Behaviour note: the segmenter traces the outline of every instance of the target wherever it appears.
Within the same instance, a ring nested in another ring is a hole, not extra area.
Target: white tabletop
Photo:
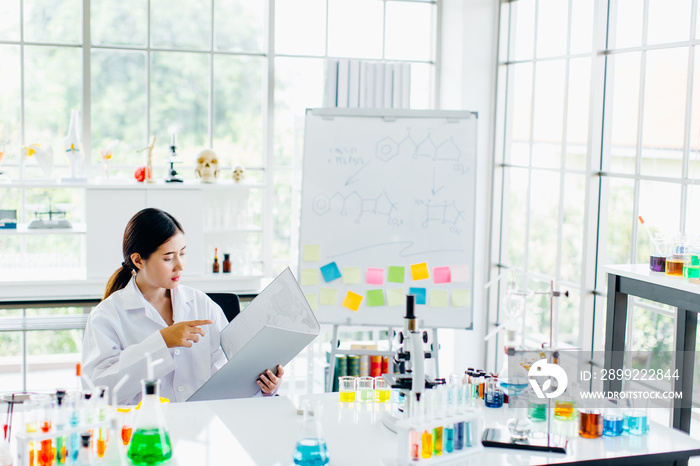
[[[629,278],[640,280],[674,289],[696,293],[700,293],[700,283],[696,283],[690,282],[686,277],[668,275],[663,272],[657,272],[651,271],[648,264],[626,264],[622,265],[609,265],[604,268],[605,272]]]
[[[184,465],[212,465],[229,464],[234,457],[236,465],[290,465],[301,426],[301,416],[297,414],[298,401],[281,395],[280,397],[170,404],[166,406],[166,416],[173,446],[174,458],[171,464]],[[680,451],[700,451],[700,441],[691,438],[685,433],[651,422],[649,435],[642,436],[624,436],[612,438],[586,439],[577,436],[577,421],[553,421],[553,430],[558,433],[567,433],[571,436],[567,454],[547,453],[532,453],[518,450],[485,448],[479,453],[461,458],[456,464],[465,465],[503,464],[514,465],[549,464]],[[396,465],[398,437],[381,423],[381,413],[390,405],[375,403],[339,403],[337,392],[306,397],[323,403],[322,426],[332,465]],[[508,416],[507,408],[492,409],[483,407],[477,408],[484,412],[487,426],[504,426]],[[536,430],[545,429],[545,422],[535,426]]]

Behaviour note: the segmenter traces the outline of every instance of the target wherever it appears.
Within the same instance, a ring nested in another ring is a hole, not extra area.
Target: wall
[[[440,376],[446,376],[453,372],[461,372],[467,367],[485,367],[485,346],[484,341],[487,307],[486,294],[483,287],[488,280],[488,253],[490,249],[492,184],[493,145],[498,37],[499,0],[443,0],[442,7],[441,59],[439,83],[441,88],[438,108],[477,111],[479,115],[478,140],[476,251],[481,251],[475,258],[474,330],[439,330],[439,339],[443,350],[440,354]]]

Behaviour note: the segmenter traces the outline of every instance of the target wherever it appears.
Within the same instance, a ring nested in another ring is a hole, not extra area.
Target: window
[[[327,57],[412,61],[412,108],[432,108],[435,91],[435,48],[437,33],[437,0],[278,0],[274,1],[208,0],[193,3],[182,0],[123,0],[116,2],[81,0],[14,0],[0,2],[0,59],[4,66],[0,78],[0,149],[7,147],[1,170],[12,179],[46,179],[36,162],[20,160],[19,151],[22,145],[39,142],[54,149],[53,179],[68,174],[68,165],[61,153],[72,109],[80,109],[83,147],[92,179],[101,173],[100,151],[118,139],[110,165],[112,177],[132,178],[135,167],[145,164],[142,149],[154,135],[158,138],[154,159],[156,173],[165,173],[170,133],[176,130],[178,153],[183,164],[176,167],[184,179],[194,179],[195,154],[209,146],[217,152],[224,171],[243,164],[250,179],[266,184],[260,199],[251,200],[263,223],[263,237],[254,241],[269,276],[296,262],[304,114],[305,108],[322,106]],[[0,190],[0,208],[7,203],[18,206],[22,222],[31,218],[28,204],[47,201],[44,194],[33,188]],[[57,260],[67,267],[80,266],[86,258],[71,258],[71,251],[82,250],[77,238],[68,236],[59,244],[42,246],[55,248]],[[0,257],[5,246],[18,252],[14,260],[19,262],[31,248],[29,239],[0,236]],[[55,200],[73,195],[53,188]],[[62,201],[82,205],[80,198]]]
[[[555,318],[560,342],[595,350],[604,350],[607,282],[604,267],[608,264],[647,263],[651,243],[637,219],[641,214],[653,232],[688,234],[692,247],[699,247],[697,211],[697,157],[700,144],[698,66],[698,30],[693,19],[700,12],[697,0],[650,1],[616,0],[519,0],[501,3],[501,39],[496,171],[502,208],[494,210],[501,224],[494,265],[519,272],[523,286],[538,287],[534,282],[553,280],[573,294],[568,300],[557,300]],[[660,352],[673,348],[674,316],[666,306],[636,298],[630,304],[628,347]],[[541,333],[550,321],[545,314],[532,331]],[[533,308],[535,316],[545,313]]]

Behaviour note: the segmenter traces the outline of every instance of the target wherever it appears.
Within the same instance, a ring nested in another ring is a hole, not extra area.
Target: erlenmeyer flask
[[[139,466],[147,466],[158,465],[170,459],[172,455],[172,449],[160,402],[160,380],[142,380],[143,393],[141,406],[137,413],[134,431],[127,455],[133,464]]]
[[[296,447],[293,459],[295,465],[306,466],[322,466],[328,464],[329,460],[325,439],[323,438],[321,426],[319,421],[320,417],[321,405],[317,403],[312,413],[309,401],[305,401],[303,407],[303,424]]]

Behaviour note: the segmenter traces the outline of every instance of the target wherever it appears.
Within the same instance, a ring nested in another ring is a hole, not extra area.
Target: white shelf
[[[58,235],[86,234],[87,230],[85,223],[74,223],[72,228],[55,228],[33,229],[28,229],[26,224],[18,224],[16,229],[0,229],[0,235],[49,235],[53,234]]]
[[[236,183],[231,180],[220,180],[216,183],[211,184],[203,183],[196,181],[186,181],[182,183],[166,183],[162,180],[158,180],[154,183],[147,183],[132,181],[125,179],[116,179],[108,181],[103,181],[91,180],[85,183],[67,182],[62,182],[56,179],[50,179],[46,180],[14,180],[2,183],[2,187],[13,188],[79,188],[102,189],[203,189],[207,190],[228,189],[239,189],[243,190],[254,189],[261,189],[265,186],[261,183],[250,183],[246,182]]]

